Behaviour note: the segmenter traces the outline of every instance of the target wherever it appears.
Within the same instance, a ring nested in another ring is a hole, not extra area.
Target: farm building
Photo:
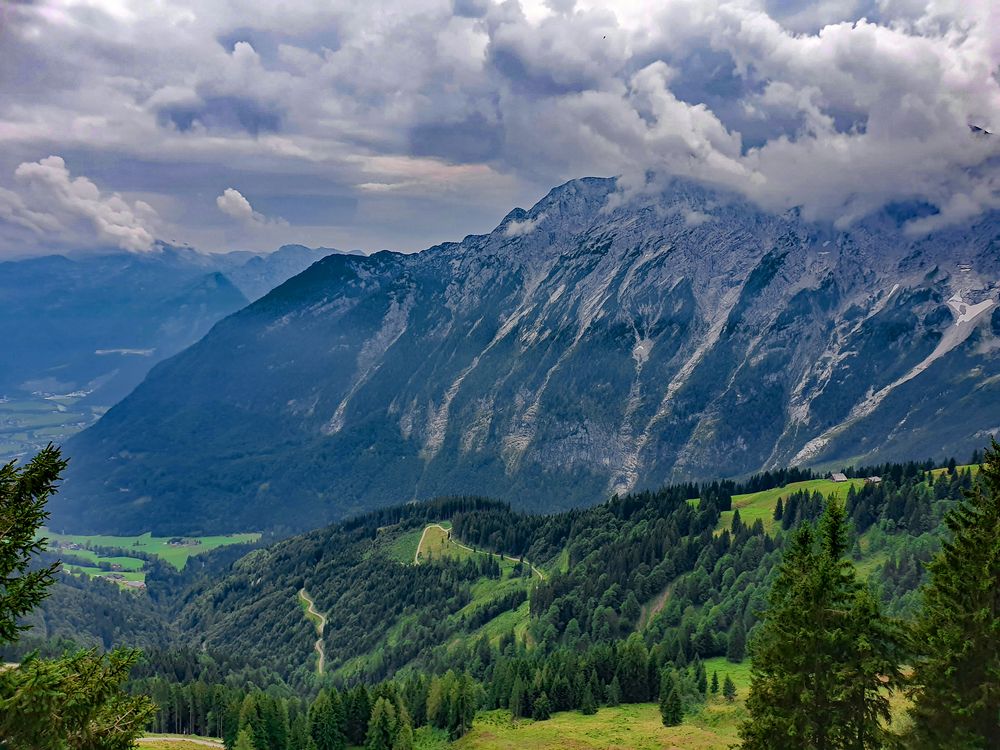
[[[833,482],[844,482],[849,481],[847,477],[844,473],[834,472],[836,473],[831,473],[830,478]]]

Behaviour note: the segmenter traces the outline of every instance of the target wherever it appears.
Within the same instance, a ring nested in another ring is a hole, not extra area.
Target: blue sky
[[[105,0],[7,0],[0,10],[0,257],[92,247],[117,247],[143,253],[158,239],[210,250],[270,249],[288,241],[344,248],[415,250],[491,228],[515,205],[529,205],[555,184],[586,175],[621,175],[624,196],[656,187],[657,180],[677,173],[739,191],[770,211],[799,206],[807,216],[845,225],[893,200],[926,200],[939,212],[910,229],[922,232],[1000,206],[999,137],[976,136],[969,127],[1000,128],[1000,12],[991,0],[916,2],[912,0],[657,0],[547,0],[385,0],[272,3]]]

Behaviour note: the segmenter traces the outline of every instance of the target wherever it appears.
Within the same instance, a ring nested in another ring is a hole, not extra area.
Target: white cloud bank
[[[21,163],[13,173],[20,192],[0,189],[0,218],[40,236],[87,246],[95,243],[111,244],[134,253],[152,249],[157,214],[150,205],[140,200],[130,203],[117,193],[103,194],[94,182],[83,176],[73,178],[61,156],[49,156],[38,161]]]
[[[1000,50],[995,0],[615,0],[383,0],[283,5],[122,0],[112,8],[78,0],[54,0],[43,5],[12,5],[0,54],[0,67],[20,72],[0,79],[0,158],[33,163],[59,143],[61,151],[103,160],[102,182],[122,191],[115,174],[163,197],[175,230],[209,228],[218,217],[207,195],[221,195],[231,216],[255,226],[254,211],[223,189],[235,183],[248,193],[287,191],[306,198],[280,210],[296,226],[324,228],[342,245],[415,249],[470,232],[564,180],[587,175],[622,175],[626,190],[646,189],[648,176],[684,175],[737,190],[770,211],[799,206],[807,217],[846,225],[892,201],[915,200],[931,204],[939,212],[911,225],[911,231],[926,231],[1000,207],[1000,136],[975,135],[970,125],[1000,132]],[[23,195],[23,184],[1,180],[0,223],[33,233],[46,231],[46,218]],[[123,243],[143,245],[125,229]],[[121,219],[113,227],[147,223]]]

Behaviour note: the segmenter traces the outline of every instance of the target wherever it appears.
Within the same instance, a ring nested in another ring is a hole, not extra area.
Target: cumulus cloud
[[[198,196],[237,183],[250,194],[308,193],[312,213],[292,220],[328,232],[326,243],[414,249],[477,230],[560,181],[587,175],[621,175],[627,192],[656,188],[659,179],[679,174],[738,191],[770,211],[799,206],[806,217],[846,225],[892,201],[918,200],[938,210],[908,228],[915,233],[971,218],[1000,204],[996,179],[1000,137],[976,137],[969,125],[1000,132],[1000,60],[993,0],[525,0],[388,0],[282,6],[127,0],[111,6],[61,0],[57,11],[31,3],[11,7],[0,53],[0,69],[17,69],[19,76],[0,76],[0,155],[33,163],[55,143],[107,165],[101,184],[162,194],[178,232],[213,225]],[[32,234],[45,225],[8,197],[0,200],[1,220]],[[259,225],[252,207],[221,193],[231,217]]]
[[[153,227],[157,219],[156,211],[141,199],[130,203],[117,193],[103,194],[94,182],[83,176],[73,178],[63,159],[58,156],[50,156],[35,162],[23,162],[15,169],[14,176],[22,192],[0,189],[0,219],[30,230],[37,235],[66,240],[84,245],[111,243],[123,249],[136,252],[150,250],[154,241]]]
[[[229,187],[225,189],[221,195],[217,196],[216,203],[218,209],[228,216],[243,222],[264,225],[288,225],[283,219],[279,218],[272,219],[254,210],[250,203],[237,189]]]

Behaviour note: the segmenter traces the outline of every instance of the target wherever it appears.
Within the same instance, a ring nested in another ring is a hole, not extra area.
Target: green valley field
[[[128,581],[145,582],[145,560],[129,553],[139,553],[159,558],[182,571],[191,557],[226,545],[256,542],[260,537],[260,533],[250,533],[196,537],[155,537],[150,533],[134,536],[85,535],[61,534],[43,528],[41,535],[49,539],[49,550],[55,553],[88,561],[93,565],[85,565],[74,562],[65,562],[64,567],[71,572],[91,576],[110,577],[121,582]],[[107,554],[108,549],[119,554]]]

